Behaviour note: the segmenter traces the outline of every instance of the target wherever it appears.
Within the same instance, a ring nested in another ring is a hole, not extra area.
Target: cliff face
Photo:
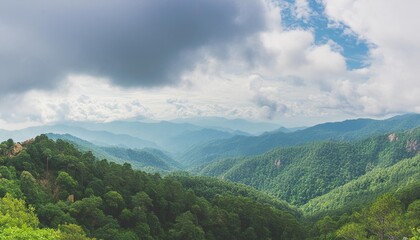
[[[12,155],[14,156],[21,152],[24,148],[23,147],[20,143],[16,143],[14,146],[12,151],[11,154]]]

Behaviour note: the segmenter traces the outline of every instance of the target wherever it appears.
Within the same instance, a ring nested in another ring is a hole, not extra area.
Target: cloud
[[[268,87],[263,86],[265,81],[260,76],[256,75],[251,75],[250,78],[251,80],[250,85],[250,89],[254,94],[252,100],[259,108],[259,113],[261,118],[268,119],[272,119],[278,115],[283,115],[289,110],[287,106],[279,101],[275,96],[278,95],[279,89]]]
[[[417,10],[420,6],[418,1],[411,0],[403,2],[395,0],[386,1],[374,0],[348,0],[342,1],[324,0],[325,10],[331,21],[347,27],[361,39],[368,42],[373,46],[370,51],[369,66],[366,70],[368,75],[364,82],[354,82],[352,87],[354,91],[350,99],[354,107],[363,113],[373,115],[382,115],[409,112],[420,112],[420,103],[418,96],[420,89],[420,84],[418,80],[420,73],[418,66],[418,56],[420,56],[420,33],[416,31],[419,18]]]
[[[305,20],[303,21],[308,21],[311,16],[313,13],[309,5],[308,0],[295,0],[295,2],[292,9],[292,14],[293,14],[295,18]]]
[[[34,125],[45,124],[60,121],[100,121],[100,122],[131,118],[140,116],[153,117],[153,115],[148,108],[144,106],[137,96],[132,93],[125,91],[111,85],[105,80],[82,76],[73,76],[59,85],[60,90],[52,92],[48,91],[32,90],[23,95],[10,95],[5,97],[4,101],[0,101],[0,118],[3,122],[1,128],[20,126],[22,122],[28,125]],[[93,88],[97,92],[92,92]]]
[[[235,118],[268,119],[279,121],[289,121],[290,125],[309,125],[325,119],[329,121],[358,116],[375,116],[404,112],[420,112],[417,59],[420,54],[420,34],[414,30],[417,16],[415,2],[401,3],[370,0],[323,1],[329,19],[328,27],[345,29],[345,33],[369,43],[370,49],[365,68],[349,70],[343,55],[349,43],[331,40],[317,41],[317,29],[282,27],[281,6],[272,1],[206,0],[154,1],[148,0],[94,1],[50,1],[44,0],[33,6],[27,1],[0,2],[0,128],[6,123],[27,124],[72,120],[110,121],[140,116],[148,118],[163,119],[197,116],[222,116]],[[311,25],[321,13],[312,11],[307,1],[298,1],[285,7],[294,8],[295,18],[310,18]],[[389,20],[392,14],[399,17]]]
[[[88,2],[80,0],[62,1],[42,0],[35,3],[27,1],[4,1],[0,3],[0,78],[1,93],[20,92],[32,89],[52,89],[69,75],[82,74],[108,78],[115,84],[126,87],[138,86],[147,87],[162,86],[179,82],[181,73],[191,68],[208,54],[223,59],[227,46],[238,44],[266,28],[264,1],[256,0],[244,2],[237,0],[182,0],[176,1],[164,0],[160,1],[150,0],[113,0],[107,1],[93,0]],[[252,55],[252,47],[248,51]]]

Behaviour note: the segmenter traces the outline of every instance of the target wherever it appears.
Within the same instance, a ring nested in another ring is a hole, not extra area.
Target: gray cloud
[[[203,53],[216,55],[216,57],[224,58],[224,49],[231,45],[248,41],[251,36],[265,29],[265,9],[261,0],[246,1],[234,0],[122,0],[99,1],[69,0],[63,1],[43,0],[35,2],[28,0],[24,1],[1,1],[0,6],[0,92],[20,92],[35,88],[40,89],[51,89],[68,74],[86,74],[110,78],[115,84],[126,87],[138,86],[151,87],[176,83],[183,71],[190,69],[203,57]],[[244,53],[251,61],[254,49],[244,49]]]
[[[277,114],[283,114],[287,112],[289,108],[285,105],[277,102],[265,96],[261,93],[257,93],[254,97],[254,100],[258,107],[260,107],[260,111],[261,117],[269,119],[273,119]]]
[[[260,117],[268,119],[273,119],[278,114],[284,115],[290,109],[286,105],[275,100],[270,97],[268,92],[264,90],[263,85],[263,81],[262,77],[258,75],[255,75],[251,77],[253,79],[250,83],[250,90],[254,92],[254,97],[253,95],[252,101],[259,107],[260,113]]]

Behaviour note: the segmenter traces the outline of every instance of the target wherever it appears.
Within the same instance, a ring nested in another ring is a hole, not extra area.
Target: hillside
[[[301,145],[309,142],[331,140],[352,141],[362,139],[371,136],[414,128],[420,126],[420,114],[407,114],[384,120],[360,119],[352,120],[348,120],[341,122],[320,124],[312,127],[290,133],[286,133],[277,131],[266,133],[259,136],[236,136],[228,139],[215,141],[195,147],[188,151],[180,157],[180,161],[188,166],[195,167],[221,158],[241,156],[250,156],[264,153],[276,147],[287,146]]]
[[[188,174],[182,173],[175,173],[167,177],[171,179],[174,179],[182,184],[185,188],[193,190],[197,196],[203,197],[209,200],[213,200],[219,195],[229,195],[246,197],[262,203],[268,204],[293,215],[293,216],[300,217],[302,216],[302,212],[300,210],[284,201],[274,197],[270,195],[257,190],[256,189],[246,185],[229,181],[224,181],[216,178],[201,176],[193,176]]]
[[[60,140],[55,141],[48,139],[44,134],[19,145],[10,140],[0,144],[0,198],[0,210],[3,214],[0,219],[8,224],[0,226],[0,233],[10,239],[28,239],[75,239],[87,239],[85,235],[101,239],[249,239],[303,239],[306,233],[300,222],[292,215],[271,205],[258,202],[251,198],[233,194],[219,194],[211,199],[200,197],[173,178],[163,178],[156,174],[151,175],[140,171],[133,170],[129,164],[122,165],[102,160],[96,160],[91,153],[82,153],[67,142]],[[29,209],[25,209],[25,204],[31,204]],[[16,216],[26,217],[29,213],[29,217],[20,219]],[[67,238],[61,236],[67,233]]]
[[[388,192],[397,192],[407,186],[413,185],[417,185],[416,198],[420,198],[420,154],[412,158],[402,160],[394,165],[387,167],[376,168],[362,176],[343,185],[334,189],[323,195],[312,199],[301,208],[306,215],[321,214],[328,212],[341,211],[349,211],[356,207],[361,208],[381,195]]]
[[[130,163],[134,169],[140,169],[149,172],[166,172],[176,170],[182,168],[181,164],[174,160],[166,154],[159,150],[150,148],[135,149],[116,147],[110,147],[98,146],[89,142],[68,134],[47,134],[48,137],[55,140],[60,139],[67,141],[73,144],[81,151],[85,152],[90,151],[97,159],[104,159],[121,164],[126,163]]]
[[[255,157],[225,159],[213,162],[200,169],[199,173],[203,175],[214,176],[248,185],[272,194],[293,204],[300,205],[307,203],[311,199],[320,196],[365,174],[376,168],[391,166],[402,159],[414,157],[420,149],[420,128],[409,131],[378,136],[354,142],[319,142],[293,147],[279,148]]]
[[[136,169],[151,171],[164,171],[164,172],[176,170],[181,168],[181,164],[180,164],[159,150],[153,149],[130,149],[115,147],[101,147],[101,149],[109,154],[114,157],[121,159],[130,164]],[[118,162],[121,164],[124,162]]]

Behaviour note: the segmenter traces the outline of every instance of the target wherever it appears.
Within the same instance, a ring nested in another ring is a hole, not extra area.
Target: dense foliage
[[[303,211],[308,215],[321,214],[328,212],[341,211],[347,211],[367,204],[372,201],[378,196],[385,193],[394,191],[403,192],[406,186],[410,186],[414,187],[410,191],[419,195],[415,196],[420,199],[420,154],[415,157],[410,159],[405,159],[392,166],[384,168],[377,168],[358,178],[349,182],[344,185],[334,189],[326,194],[310,200],[309,202],[302,206]],[[417,182],[417,189],[414,188]]]
[[[214,176],[242,183],[270,193],[295,205],[302,205],[308,202],[309,200],[327,193],[334,189],[347,183],[375,169],[390,166],[403,159],[414,157],[420,149],[420,127],[403,133],[396,133],[378,136],[355,142],[318,142],[300,146],[280,148],[255,157],[226,159],[213,162],[201,169],[200,174]]]
[[[202,176],[192,176],[186,173],[175,173],[167,177],[173,178],[180,182],[185,188],[192,189],[197,196],[203,197],[211,201],[212,200],[219,195],[223,195],[240,196],[250,198],[259,202],[268,204],[278,209],[288,212],[297,217],[301,217],[302,213],[300,210],[284,201],[274,197],[268,194],[264,193],[246,185],[229,181],[224,181],[214,178]]]
[[[420,239],[420,197],[419,192],[420,182],[414,182],[396,192],[391,191],[378,197],[368,204],[348,213],[338,214],[331,213],[317,220],[312,219],[310,235],[310,239],[337,239],[360,240],[377,239],[381,240],[388,239],[407,239],[416,240]]]
[[[0,235],[19,234],[34,230],[33,234],[50,234],[52,239],[56,234],[65,236],[70,231],[76,232],[100,239],[304,239],[304,230],[294,216],[268,204],[257,202],[251,198],[230,194],[217,194],[208,200],[195,194],[193,190],[187,188],[174,178],[163,178],[156,174],[152,175],[139,171],[133,170],[129,164],[122,165],[102,160],[98,161],[91,153],[81,153],[69,143],[61,140],[53,141],[42,135],[21,145],[9,140],[0,145],[0,195],[6,199],[22,199],[18,205],[24,200],[30,205],[29,210],[21,210],[29,214],[29,224],[17,224],[9,226],[17,229],[10,230],[7,224],[1,224]]]

